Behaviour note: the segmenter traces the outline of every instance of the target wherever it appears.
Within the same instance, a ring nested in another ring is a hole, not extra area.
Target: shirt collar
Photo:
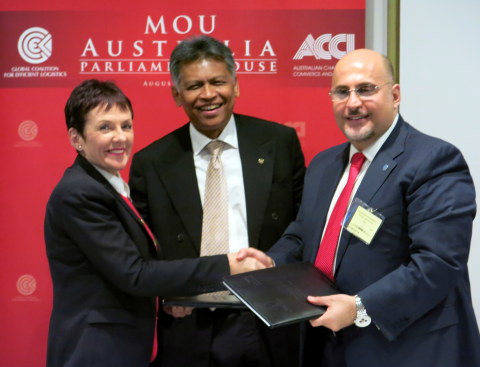
[[[376,155],[391,133],[395,127],[397,123],[399,118],[399,113],[395,117],[393,122],[387,131],[378,139],[373,144],[362,151],[364,155],[369,162],[372,162]],[[350,143],[350,149],[349,162],[352,156],[359,151]]]
[[[236,126],[235,121],[233,114],[232,114],[231,118],[217,139],[211,139],[198,131],[192,123],[190,123],[189,128],[190,135],[191,139],[193,152],[195,156],[201,153],[207,144],[214,140],[219,140],[227,144],[230,148],[238,149],[238,143]]]
[[[119,172],[116,176],[107,171],[97,166],[92,164],[95,169],[97,169],[102,176],[109,182],[118,193],[123,196],[130,197],[130,191],[129,187],[122,178]]]

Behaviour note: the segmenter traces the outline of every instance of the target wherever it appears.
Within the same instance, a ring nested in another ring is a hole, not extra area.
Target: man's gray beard
[[[360,133],[350,133],[347,131],[346,130],[345,135],[350,142],[364,142],[369,140],[373,138],[374,134],[372,130],[368,130],[368,131]]]

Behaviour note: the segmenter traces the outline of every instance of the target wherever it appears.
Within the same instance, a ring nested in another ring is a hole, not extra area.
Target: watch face
[[[355,325],[358,327],[367,327],[371,322],[371,317],[364,313],[359,314],[361,315],[357,315],[357,317],[355,321]]]

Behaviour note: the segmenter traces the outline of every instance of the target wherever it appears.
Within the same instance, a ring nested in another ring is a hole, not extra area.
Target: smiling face
[[[370,50],[357,50],[348,54],[338,62],[335,68],[332,80],[332,91],[339,88],[349,90],[367,85],[379,86],[378,92],[371,96],[363,99],[358,97],[355,92],[351,92],[347,99],[340,101],[333,101],[333,111],[337,124],[347,138],[357,149],[362,150],[371,145],[389,129],[397,113],[400,100],[400,88],[398,84],[394,84],[393,78],[382,55]]]
[[[133,128],[132,115],[130,110],[121,110],[117,106],[113,106],[107,111],[104,105],[99,105],[87,114],[84,130],[81,136],[75,128],[70,128],[68,132],[71,144],[78,151],[91,163],[115,175],[126,166],[131,154],[133,142]]]
[[[211,59],[203,59],[182,65],[180,72],[180,79],[177,87],[172,87],[172,95],[177,105],[182,107],[198,131],[213,139],[218,137],[228,122],[233,112],[236,97],[239,97],[239,88],[236,78],[230,74],[225,63]]]

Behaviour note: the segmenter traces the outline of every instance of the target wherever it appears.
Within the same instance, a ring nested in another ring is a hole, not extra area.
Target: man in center
[[[160,241],[166,259],[194,258],[214,251],[231,252],[246,247],[254,247],[266,252],[279,238],[290,222],[295,219],[301,199],[305,167],[304,159],[298,138],[294,129],[272,122],[233,113],[235,101],[239,94],[239,86],[235,73],[235,64],[230,49],[217,40],[207,36],[199,36],[182,41],[173,51],[170,61],[170,71],[173,83],[172,94],[177,106],[182,106],[190,121],[186,124],[148,146],[134,156],[130,176],[130,185],[134,202]],[[194,366],[208,367],[217,366],[234,367],[238,366],[287,367],[298,366],[298,326],[288,326],[270,330],[249,311],[223,308],[197,308],[192,311],[169,306],[160,317],[160,359],[154,362],[163,367]],[[225,245],[223,249],[210,249],[212,245]]]

